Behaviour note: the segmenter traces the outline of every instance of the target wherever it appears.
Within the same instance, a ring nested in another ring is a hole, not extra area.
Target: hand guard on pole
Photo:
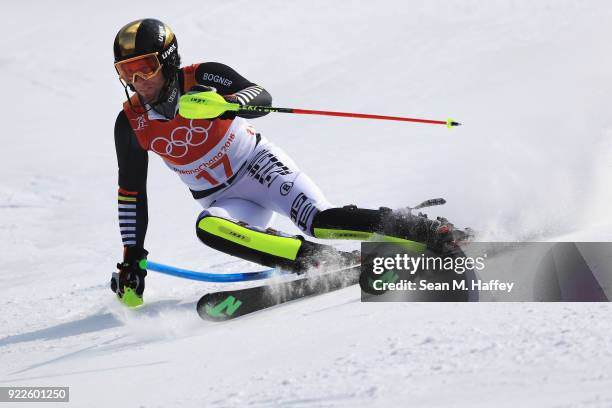
[[[112,274],[110,285],[113,292],[115,292],[120,301],[129,307],[136,307],[143,304],[143,295],[145,287],[145,278],[147,274],[147,270],[141,267],[143,259],[145,262],[148,252],[143,248],[131,246],[125,248],[123,261],[117,264],[118,271]]]

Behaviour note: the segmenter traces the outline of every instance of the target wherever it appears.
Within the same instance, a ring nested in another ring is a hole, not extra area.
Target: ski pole
[[[227,111],[232,111],[238,113],[258,112],[267,113],[275,112],[282,113],[317,115],[386,120],[412,122],[430,124],[436,124],[445,125],[450,128],[461,124],[448,118],[446,121],[404,117],[344,112],[329,111],[294,108],[286,108],[263,106],[241,106],[240,104],[227,102],[222,96],[212,91],[206,91],[204,92],[194,93],[181,96],[179,100],[179,114],[188,119],[209,119],[217,117]]]
[[[261,271],[223,274],[218,273],[200,272],[184,269],[162,264],[147,260],[142,260],[139,265],[141,269],[145,269],[181,278],[207,282],[219,282],[224,283],[239,282],[266,279],[276,275],[279,271],[275,269],[269,269]]]

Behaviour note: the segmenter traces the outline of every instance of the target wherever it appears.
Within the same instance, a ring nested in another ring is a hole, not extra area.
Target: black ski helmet
[[[170,27],[157,19],[147,18],[130,22],[120,29],[115,38],[114,43],[114,57],[115,63],[127,59],[151,53],[158,52],[157,57],[162,67],[162,72],[167,80],[171,80],[180,67],[180,57],[178,53],[178,46],[176,37]]]

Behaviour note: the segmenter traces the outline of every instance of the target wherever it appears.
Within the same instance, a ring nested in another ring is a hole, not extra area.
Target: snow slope
[[[272,92],[274,105],[456,119],[465,125],[450,131],[442,127],[345,119],[271,115],[253,122],[258,130],[283,147],[335,203],[398,207],[443,195],[449,204],[432,212],[484,232],[482,239],[610,241],[612,221],[608,215],[612,121],[609,112],[612,64],[610,49],[612,5],[604,1],[445,1],[311,2],[181,1],[170,9],[167,2],[46,2],[33,0],[0,4],[8,38],[0,55],[4,121],[0,138],[5,150],[0,180],[0,386],[18,385],[71,386],[71,406],[107,407],[112,405],[154,407],[183,406],[391,406],[612,406],[612,336],[609,304],[361,304],[356,286],[225,324],[203,324],[192,309],[200,294],[219,287],[150,274],[146,296],[148,308],[135,312],[121,309],[106,286],[122,249],[116,219],[116,168],[112,128],[124,96],[112,66],[111,44],[117,30],[128,21],[152,15],[165,21],[176,31],[183,63],[221,60]],[[147,247],[154,261],[218,272],[252,270],[255,266],[202,247],[193,231],[199,208],[174,175],[152,156],[149,167],[150,220]],[[297,231],[288,221],[279,219],[276,226],[291,233]]]

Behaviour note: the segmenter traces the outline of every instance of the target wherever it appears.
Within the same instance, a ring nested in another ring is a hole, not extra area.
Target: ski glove
[[[140,262],[146,259],[148,252],[143,248],[132,246],[127,246],[124,251],[124,257],[123,261],[117,264],[118,272],[112,274],[111,283],[111,289],[123,303],[130,307],[140,306],[143,302],[142,299],[145,287],[145,278],[147,274],[147,270],[140,267]]]

